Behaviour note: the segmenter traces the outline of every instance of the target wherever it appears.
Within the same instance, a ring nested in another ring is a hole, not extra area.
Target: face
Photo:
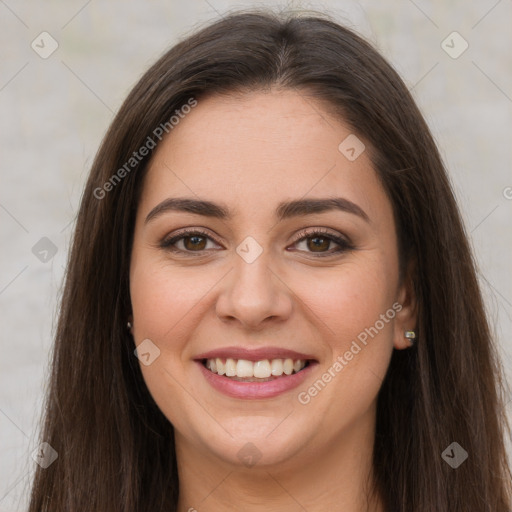
[[[327,452],[358,428],[371,428],[375,420],[376,398],[394,349],[405,349],[404,329],[414,329],[412,309],[407,289],[399,283],[397,241],[391,205],[365,151],[347,126],[329,115],[328,108],[302,93],[275,90],[228,97],[213,96],[203,100],[177,124],[157,149],[146,175],[136,218],[130,277],[134,341],[145,355],[140,364],[147,387],[161,410],[175,427],[177,445],[221,462],[241,465],[247,455],[258,458],[261,465],[284,464]]]

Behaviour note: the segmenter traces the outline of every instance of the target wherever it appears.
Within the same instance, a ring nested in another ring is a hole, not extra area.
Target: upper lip
[[[195,357],[196,360],[221,358],[222,359],[232,358],[237,360],[242,359],[255,362],[267,359],[287,359],[289,358],[295,360],[317,360],[313,357],[314,356],[283,348],[273,347],[263,347],[254,349],[250,349],[238,346],[231,347],[226,347],[213,350],[200,354]]]

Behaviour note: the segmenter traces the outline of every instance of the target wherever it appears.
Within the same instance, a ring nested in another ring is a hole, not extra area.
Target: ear
[[[395,316],[394,327],[394,348],[400,350],[412,347],[410,342],[405,336],[405,331],[416,331],[417,327],[417,299],[414,288],[413,277],[416,263],[412,260],[408,266],[406,274],[403,279],[398,291],[396,302],[402,307]]]

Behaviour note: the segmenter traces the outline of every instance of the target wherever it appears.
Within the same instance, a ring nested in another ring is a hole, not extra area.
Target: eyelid
[[[301,230],[296,234],[292,243],[295,244],[307,238],[316,235],[325,235],[338,245],[339,249],[323,253],[321,252],[318,253],[310,252],[310,254],[317,254],[319,257],[333,255],[337,254],[346,250],[354,249],[352,242],[344,235],[326,228],[314,227],[309,227]],[[171,237],[166,237],[160,242],[160,247],[178,253],[195,256],[202,256],[207,250],[197,251],[185,251],[178,249],[172,247],[176,242],[184,238],[198,235],[209,239],[213,241],[218,245],[222,245],[211,233],[203,228],[184,228],[174,233]]]
[[[293,243],[296,244],[306,239],[320,236],[324,236],[332,242],[334,242],[338,247],[337,249],[324,252],[304,251],[296,251],[301,253],[305,252],[306,254],[315,255],[314,258],[327,258],[331,256],[338,257],[344,253],[355,249],[355,246],[347,236],[337,231],[332,230],[328,228],[312,227],[306,228],[298,232]]]
[[[344,235],[338,232],[326,228],[316,227],[318,228],[312,227],[314,228],[305,228],[299,231],[294,238],[294,243],[298,242],[304,238],[319,234],[326,235],[334,239],[338,239],[343,242],[347,245],[352,245],[349,239]]]
[[[172,234],[172,236],[167,236],[163,238],[159,245],[163,248],[167,249],[171,248],[172,244],[175,243],[183,238],[190,237],[197,235],[207,238],[213,241],[218,245],[222,245],[211,233],[203,228],[184,228]],[[195,251],[182,251],[177,248],[176,252],[184,252],[188,254],[193,254]],[[205,251],[198,251],[197,254],[198,254]]]

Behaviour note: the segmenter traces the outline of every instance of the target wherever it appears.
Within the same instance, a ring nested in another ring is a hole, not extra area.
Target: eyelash
[[[311,251],[306,251],[319,257],[326,257],[353,249],[355,248],[349,241],[334,234],[326,230],[321,229],[317,229],[312,231],[303,230],[298,233],[297,238],[292,244],[296,244],[308,238],[314,238],[316,237],[325,238],[337,244],[339,248],[333,251],[321,253],[315,253]],[[185,230],[181,231],[172,237],[164,240],[160,243],[160,247],[175,253],[181,253],[187,255],[191,255],[195,257],[203,255],[206,250],[198,251],[186,251],[172,246],[181,239],[196,236],[204,237],[212,240],[219,245],[222,245],[208,233],[197,228],[190,230]]]

